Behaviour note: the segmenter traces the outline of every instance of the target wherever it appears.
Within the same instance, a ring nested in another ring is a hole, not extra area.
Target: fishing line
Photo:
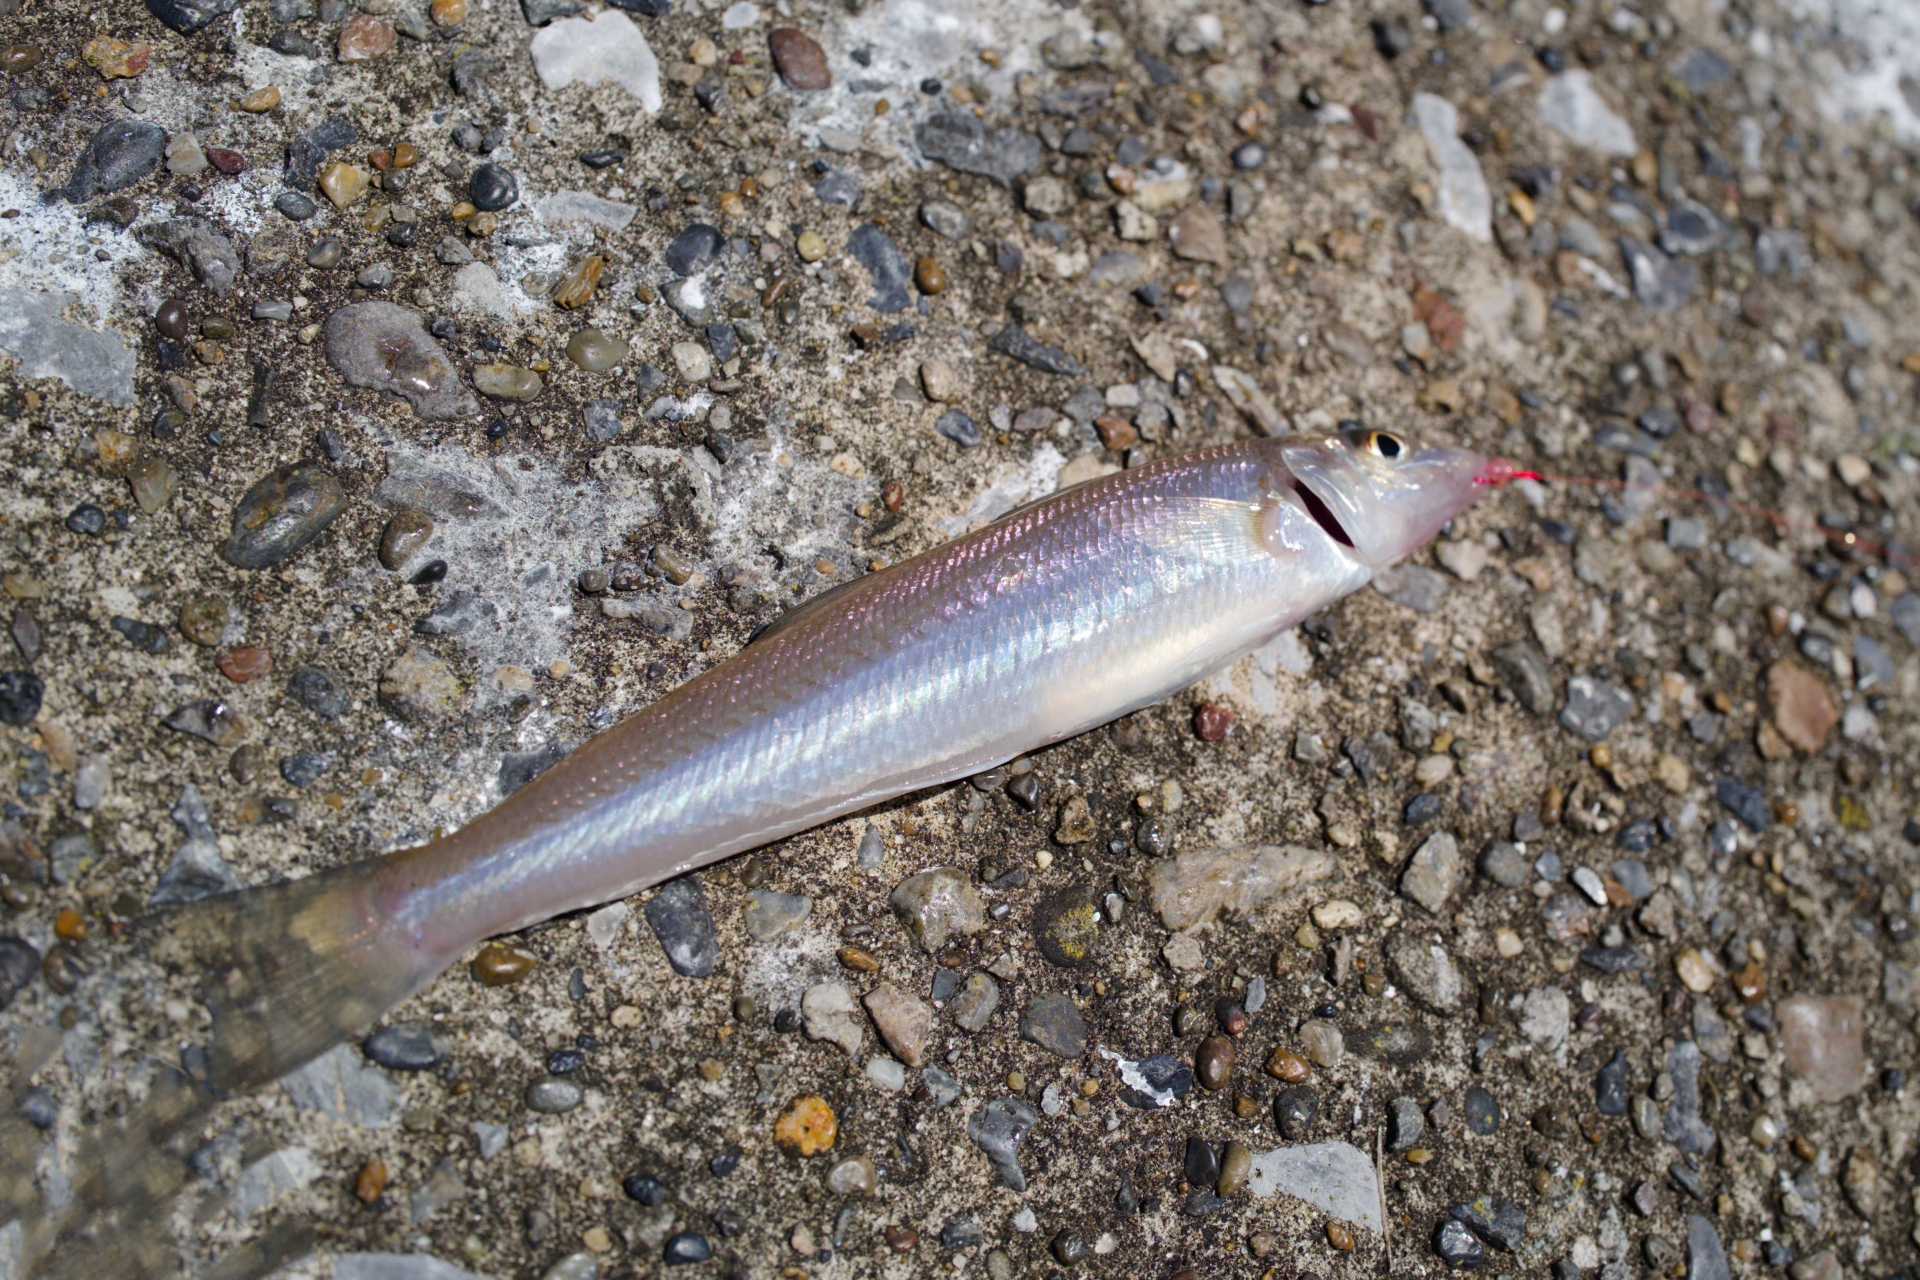
[[[1492,458],[1485,473],[1475,478],[1475,483],[1497,488],[1524,479],[1541,483],[1642,492],[1697,502],[1765,520],[1784,533],[1817,531],[1840,551],[1873,554],[1905,570],[1920,569],[1920,557],[1890,543],[1882,543],[1860,536],[1856,531],[1836,529],[1795,520],[1774,509],[1679,486],[1640,483],[1602,477],[1557,474],[1521,469],[1505,458]]]

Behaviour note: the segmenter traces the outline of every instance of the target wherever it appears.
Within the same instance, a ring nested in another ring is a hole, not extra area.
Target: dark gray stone
[[[1320,1106],[1320,1095],[1312,1087],[1296,1084],[1280,1090],[1276,1097],[1274,1107],[1275,1121],[1283,1136],[1290,1142],[1302,1142],[1310,1139]]]
[[[583,426],[588,439],[598,444],[617,438],[624,429],[619,416],[621,405],[619,401],[611,398],[597,398],[586,402],[582,409]]]
[[[1725,82],[1732,74],[1732,67],[1721,55],[1709,48],[1697,47],[1681,57],[1671,69],[1693,94],[1704,94]]]
[[[1480,1136],[1490,1136],[1497,1132],[1501,1121],[1501,1112],[1498,1102],[1490,1092],[1483,1087],[1475,1085],[1469,1088],[1466,1093],[1463,1106],[1466,1124],[1471,1132]]]
[[[1531,878],[1531,865],[1525,853],[1515,844],[1505,841],[1493,841],[1482,853],[1479,863],[1480,872],[1505,888],[1523,888]]]
[[[1697,1213],[1688,1215],[1687,1230],[1687,1274],[1690,1280],[1732,1280],[1730,1268],[1717,1230],[1709,1219]]]
[[[282,562],[315,540],[345,508],[345,495],[336,477],[312,466],[281,466],[250,487],[232,512],[231,534],[219,551],[223,560],[237,568],[257,570]]]
[[[1627,1086],[1627,1067],[1623,1051],[1617,1049],[1611,1058],[1601,1068],[1595,1080],[1596,1107],[1601,1114],[1611,1116],[1622,1116],[1627,1114],[1628,1107]]]
[[[1195,1075],[1189,1062],[1168,1054],[1158,1054],[1136,1061],[1121,1060],[1115,1063],[1122,1085],[1121,1101],[1138,1109],[1154,1109],[1172,1105],[1187,1094],[1195,1083]]]
[[[1729,231],[1725,223],[1707,207],[1693,200],[1683,198],[1675,203],[1667,214],[1667,226],[1660,236],[1660,246],[1667,254],[1679,256],[1699,256],[1725,247]]]
[[[921,221],[930,229],[950,240],[960,240],[973,229],[973,221],[968,213],[958,205],[942,200],[931,200],[923,203],[919,210]]]
[[[1020,1037],[1064,1058],[1079,1058],[1086,1050],[1087,1029],[1084,1018],[1069,996],[1062,994],[1050,993],[1036,996],[1029,1003],[1020,1018]]]
[[[148,11],[170,28],[182,34],[193,34],[217,19],[231,13],[238,5],[238,0],[147,0]]]
[[[835,167],[813,186],[814,194],[824,203],[850,208],[859,200],[863,192],[858,176],[848,169]]]
[[[582,1087],[577,1083],[563,1077],[548,1077],[534,1082],[527,1088],[524,1100],[528,1109],[543,1114],[563,1114],[579,1106],[585,1096]]]
[[[1455,1205],[1449,1210],[1453,1217],[1466,1224],[1480,1237],[1509,1253],[1517,1252],[1526,1237],[1525,1213],[1515,1204],[1480,1195],[1470,1202]]]
[[[529,25],[540,27],[558,18],[574,16],[583,7],[574,0],[520,0],[524,18]]]
[[[1772,826],[1773,817],[1763,789],[1731,778],[1722,778],[1715,783],[1715,794],[1717,802],[1757,835]]]
[[[163,156],[167,140],[167,131],[157,125],[134,119],[118,119],[101,126],[91,138],[67,184],[51,195],[75,203],[84,203],[99,195],[119,190],[155,172]]]
[[[1042,147],[1037,137],[1010,128],[989,132],[983,123],[971,114],[938,114],[921,123],[915,130],[915,141],[924,156],[965,173],[982,176],[1006,188],[1018,177],[1039,170]]]
[[[1648,968],[1651,962],[1637,947],[1630,945],[1612,947],[1593,946],[1582,950],[1579,960],[1589,967],[1610,975]]]
[[[1404,1152],[1418,1145],[1425,1136],[1425,1117],[1417,1099],[1403,1096],[1393,1100],[1389,1114],[1388,1150],[1396,1154]]]
[[[567,749],[557,744],[552,744],[534,751],[504,754],[496,778],[497,787],[502,797],[512,794],[565,757]]]
[[[275,208],[291,221],[302,222],[312,218],[318,211],[317,205],[312,198],[298,191],[284,191],[274,200]]]
[[[1695,263],[1676,260],[1660,250],[1633,237],[1622,237],[1619,241],[1622,257],[1633,281],[1636,298],[1650,310],[1669,311],[1677,309],[1689,299],[1698,283],[1699,271]]]
[[[1015,1191],[1026,1190],[1026,1177],[1018,1162],[1018,1148],[1040,1119],[1039,1113],[1025,1101],[1009,1096],[986,1104],[969,1119],[967,1127],[968,1136],[987,1156],[1002,1184]]]
[[[1423,7],[1435,20],[1442,35],[1473,26],[1473,12],[1468,0],[1423,0]]]
[[[891,237],[877,224],[869,222],[859,226],[849,235],[845,248],[866,270],[874,291],[866,304],[875,311],[884,314],[906,310],[912,303],[910,289],[911,265]]]
[[[725,239],[721,232],[710,224],[692,223],[681,232],[669,243],[663,254],[663,260],[668,269],[682,277],[690,277],[703,271],[714,262],[725,247]]]
[[[279,766],[280,775],[290,785],[303,790],[321,779],[332,767],[332,757],[326,753],[300,752],[283,758]]]
[[[362,1047],[366,1055],[381,1066],[397,1070],[418,1071],[431,1069],[445,1060],[445,1051],[435,1040],[429,1027],[421,1022],[401,1022],[384,1027],[367,1038]]]
[[[1911,646],[1920,647],[1920,592],[1908,591],[1895,598],[1888,606],[1888,616]]]
[[[135,234],[141,244],[186,266],[200,283],[216,296],[223,296],[231,290],[241,270],[240,257],[232,241],[206,220],[198,217],[177,217],[161,223],[149,224],[138,229]]]
[[[716,926],[697,874],[689,874],[663,883],[644,909],[647,922],[662,946],[671,967],[682,976],[705,978],[713,973],[718,961],[718,946]]]
[[[0,936],[0,1010],[5,1010],[17,993],[29,985],[40,968],[41,957],[33,946],[16,935]]]
[[[1551,714],[1555,703],[1549,667],[1545,655],[1530,641],[1517,641],[1494,650],[1490,657],[1496,672],[1522,705],[1535,715]]]
[[[18,727],[26,725],[35,719],[41,710],[44,694],[43,679],[29,670],[0,671],[0,723]]]
[[[1433,1249],[1447,1267],[1457,1270],[1473,1270],[1484,1266],[1487,1259],[1486,1249],[1466,1226],[1456,1219],[1448,1218],[1436,1230]]]
[[[295,670],[288,683],[288,693],[300,705],[325,719],[336,719],[349,709],[350,700],[344,678],[335,672],[307,664]]]
[[[1604,741],[1634,710],[1634,700],[1630,692],[1618,685],[1589,676],[1576,676],[1567,681],[1567,703],[1558,717],[1561,726],[1586,742],[1597,743]]]
[[[290,188],[304,191],[312,189],[320,166],[332,152],[352,145],[358,141],[358,134],[352,124],[343,117],[334,116],[294,139],[287,147],[284,180]]]
[[[468,198],[478,210],[490,212],[504,210],[516,202],[519,196],[517,180],[509,169],[496,163],[488,162],[477,167],[468,182]]]
[[[980,429],[973,419],[959,409],[948,409],[936,420],[935,431],[964,448],[973,448],[983,443],[984,438]]]
[[[1061,349],[1041,342],[1028,334],[1020,326],[1008,324],[988,342],[989,349],[1012,358],[1042,372],[1059,375],[1084,376],[1088,373],[1086,367]]]

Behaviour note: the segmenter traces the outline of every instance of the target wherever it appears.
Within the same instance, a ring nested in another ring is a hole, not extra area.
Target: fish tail
[[[431,980],[455,958],[457,951],[429,947],[417,940],[404,910],[404,854],[369,859],[304,878],[204,899],[155,918],[157,957],[196,977],[197,993],[211,1018],[204,1082],[219,1095],[250,1089],[286,1074],[345,1040]]]

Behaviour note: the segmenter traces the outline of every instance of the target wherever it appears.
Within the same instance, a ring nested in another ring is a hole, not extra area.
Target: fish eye
[[[1397,460],[1406,450],[1405,442],[1391,433],[1382,431],[1368,432],[1365,441],[1365,447],[1375,455],[1389,461]]]

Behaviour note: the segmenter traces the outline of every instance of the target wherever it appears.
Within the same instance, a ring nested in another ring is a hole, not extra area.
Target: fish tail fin
[[[369,859],[304,878],[203,899],[155,918],[157,958],[197,977],[197,995],[211,1017],[204,1082],[219,1095],[245,1090],[281,1077],[348,1038],[443,971],[458,952],[425,948],[415,939],[400,909],[406,898],[395,873],[404,854]]]

